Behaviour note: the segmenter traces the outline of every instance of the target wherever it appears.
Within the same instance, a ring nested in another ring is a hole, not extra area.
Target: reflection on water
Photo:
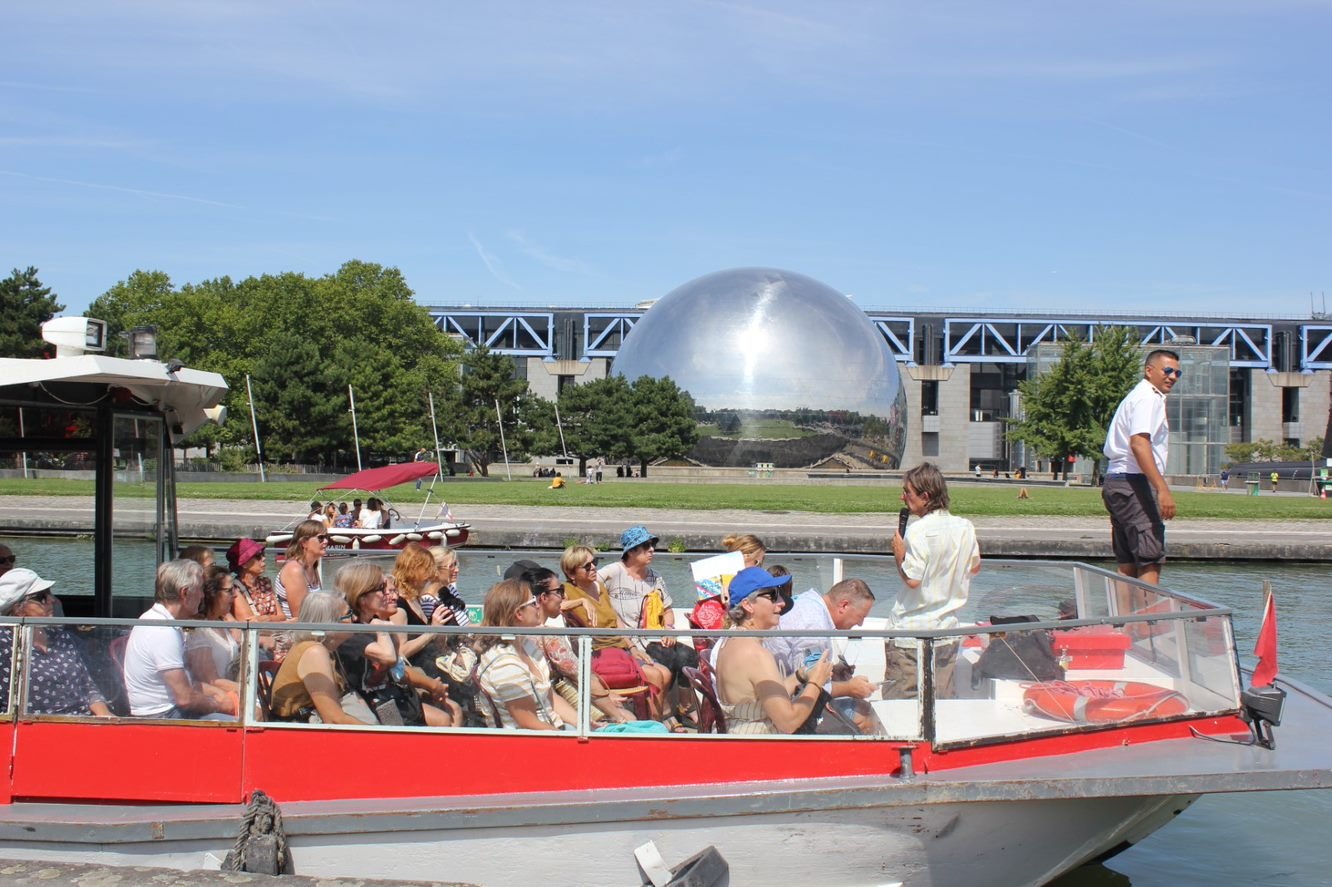
[[[1326,824],[1332,817],[1332,791],[1249,793],[1203,797],[1170,825],[1102,866],[1087,867],[1058,880],[1058,887],[1171,887],[1183,883],[1232,884],[1279,884],[1294,887],[1322,887],[1332,869],[1332,843],[1326,839]],[[1261,615],[1263,579],[1273,581],[1280,617],[1281,672],[1332,694],[1332,681],[1325,666],[1327,625],[1332,623],[1332,567],[1324,565],[1170,563],[1163,577],[1170,588],[1234,609],[1235,634],[1243,663],[1253,665],[1252,651]],[[964,621],[1027,613],[1053,617],[1059,599],[1067,596],[1066,568],[1027,563],[991,563],[977,576]],[[91,593],[88,548],[72,540],[6,539],[19,557],[19,564],[57,581],[57,594]],[[493,552],[461,549],[460,593],[471,604],[480,604],[485,592],[516,558],[529,558],[558,571],[558,552]],[[890,558],[847,560],[846,575],[865,579],[879,596],[873,614],[885,616],[899,582]],[[766,565],[783,564],[796,576],[796,590],[811,587],[825,589],[834,581],[831,556],[771,554]],[[694,600],[688,563],[699,555],[682,556],[658,553],[655,566],[663,575],[678,607]],[[116,576],[118,588],[141,586],[144,596],[152,596],[151,577],[142,568],[143,558],[132,555],[122,559],[130,573]],[[325,586],[330,587],[339,562],[330,558],[324,569]],[[382,557],[383,566],[391,567],[392,557]]]

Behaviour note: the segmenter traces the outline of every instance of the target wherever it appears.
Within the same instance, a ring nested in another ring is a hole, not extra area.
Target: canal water
[[[1278,885],[1285,887],[1323,887],[1332,881],[1332,790],[1325,791],[1252,793],[1204,796],[1171,824],[1105,864],[1083,868],[1059,880],[1056,887],[1174,887],[1179,884]],[[1232,564],[1171,562],[1162,577],[1168,588],[1234,609],[1234,628],[1242,663],[1249,667],[1261,615],[1263,580],[1273,582],[1279,612],[1281,673],[1332,694],[1332,677],[1328,664],[1328,634],[1332,629],[1332,566],[1299,564]],[[1053,618],[1067,585],[1066,568],[1011,561],[988,563],[976,580],[965,620],[1030,613]],[[19,564],[57,581],[57,594],[86,593],[86,545],[64,540],[24,539],[9,542],[20,556]],[[488,588],[517,557],[526,557],[558,571],[558,552],[515,553],[462,549],[459,591],[470,604],[479,604]],[[885,616],[899,582],[890,558],[858,557],[844,561],[844,574],[865,579],[880,598],[872,614]],[[829,555],[773,554],[766,564],[785,564],[796,578],[796,589],[829,587],[834,577],[834,563]],[[699,556],[661,553],[656,563],[679,607],[693,600],[689,563]],[[330,559],[325,568],[325,586],[330,586],[336,563]]]

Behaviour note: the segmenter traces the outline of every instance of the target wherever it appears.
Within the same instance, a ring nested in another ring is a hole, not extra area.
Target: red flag
[[[1266,604],[1263,618],[1254,652],[1259,658],[1259,662],[1253,673],[1251,686],[1258,687],[1270,686],[1278,672],[1278,640],[1277,617],[1273,595],[1269,592],[1267,596]]]

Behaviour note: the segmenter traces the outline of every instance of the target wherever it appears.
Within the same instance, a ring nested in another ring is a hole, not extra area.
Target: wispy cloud
[[[512,229],[506,232],[506,237],[516,245],[521,252],[546,267],[560,272],[587,274],[592,272],[591,267],[584,262],[556,255],[529,240],[522,230]]]
[[[59,184],[90,189],[129,194],[137,196],[180,201],[230,209],[244,209],[238,205],[189,195],[157,191],[53,177],[37,176],[15,171],[0,170],[0,175],[29,180]]]
[[[521,286],[511,279],[505,271],[499,259],[488,251],[475,235],[469,231],[468,238],[480,258],[491,275],[499,282],[511,288],[521,290]]]

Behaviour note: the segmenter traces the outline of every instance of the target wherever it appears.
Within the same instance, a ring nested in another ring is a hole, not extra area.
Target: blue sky
[[[291,270],[319,276],[354,258],[400,267],[422,304],[619,306],[657,297],[699,275],[738,265],[770,265],[805,273],[853,296],[863,307],[1244,313],[1308,316],[1312,292],[1320,309],[1329,280],[1331,5],[1323,0],[1161,0],[1100,4],[996,2],[750,3],[708,2],[418,3],[136,0],[64,2],[7,4],[0,18],[8,37],[0,70],[0,240],[5,268],[33,266],[74,312],[137,268],[165,270],[177,284]]]

